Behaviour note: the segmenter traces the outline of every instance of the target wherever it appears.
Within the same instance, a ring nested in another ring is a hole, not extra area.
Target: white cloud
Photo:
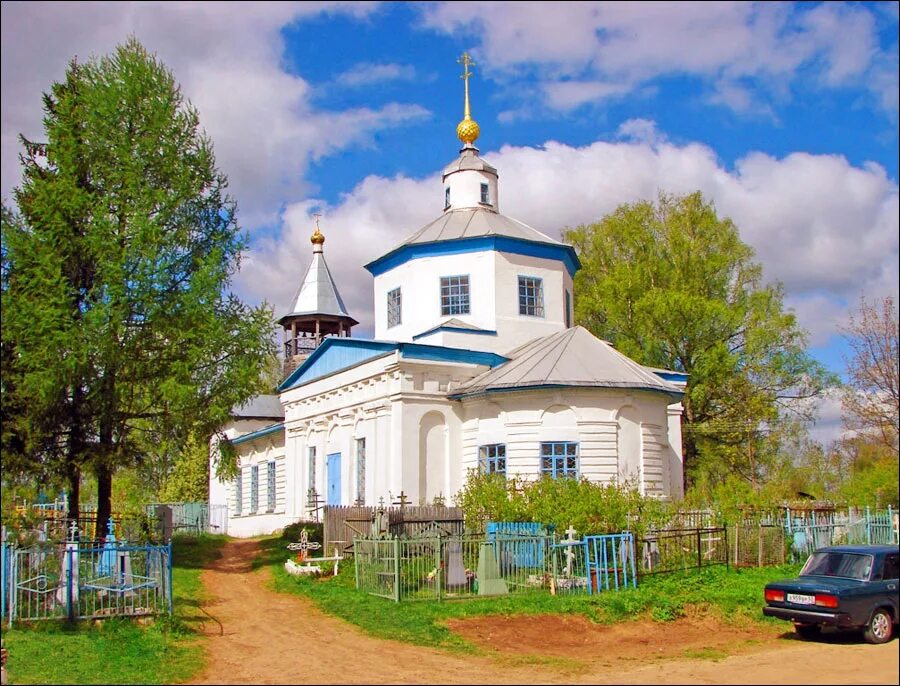
[[[392,103],[377,109],[364,108],[334,112],[319,110],[310,105],[310,86],[301,76],[284,71],[282,63],[283,43],[280,31],[288,23],[328,11],[363,16],[375,9],[372,3],[34,3],[3,3],[2,10],[2,194],[6,200],[19,180],[17,133],[41,139],[41,92],[63,77],[68,60],[77,55],[80,60],[110,52],[132,33],[173,71],[185,95],[199,110],[201,123],[215,142],[218,166],[230,180],[232,194],[239,198],[242,224],[250,226],[273,221],[285,198],[302,197],[311,190],[304,179],[309,162],[370,138],[375,131],[428,115],[421,106]]]
[[[826,3],[819,5],[737,2],[622,3],[618,2],[531,3],[510,2],[450,3],[425,4],[422,11],[425,27],[451,34],[475,38],[474,54],[485,63],[486,73],[502,78],[504,74],[535,68],[546,83],[543,89],[546,105],[565,111],[577,104],[604,99],[615,85],[617,92],[636,89],[645,82],[661,76],[691,75],[705,80],[711,88],[713,101],[741,110],[766,111],[765,101],[774,95],[782,98],[799,79],[824,87],[853,86],[871,89],[882,106],[896,114],[896,99],[889,97],[890,72],[879,63],[892,52],[878,49],[875,19],[891,22],[888,14],[866,6]],[[576,82],[563,88],[562,98],[556,84]]]
[[[403,65],[392,63],[386,64],[366,63],[356,64],[350,69],[337,76],[334,80],[339,84],[350,87],[365,86],[386,81],[393,81],[398,80],[411,81],[416,79],[416,69],[410,65]]]
[[[800,325],[810,330],[813,343],[822,343],[833,333],[862,290],[873,296],[897,292],[898,254],[898,187],[877,164],[855,167],[840,156],[797,154],[778,159],[754,152],[739,160],[734,171],[725,170],[710,148],[697,144],[677,145],[666,141],[651,121],[641,120],[624,123],[620,132],[631,140],[574,147],[549,140],[541,149],[509,146],[483,154],[501,173],[500,210],[556,238],[564,228],[595,221],[622,203],[656,198],[658,191],[685,193],[700,189],[715,205],[720,216],[732,218],[764,267],[764,279],[783,281]],[[441,212],[442,192],[437,172],[422,179],[369,177],[325,212],[326,256],[351,314],[361,322],[361,333],[372,332],[372,281],[362,265],[387,251]],[[242,287],[285,307],[310,261],[311,204],[291,207],[285,217],[286,227],[280,240],[256,247],[241,276]]]

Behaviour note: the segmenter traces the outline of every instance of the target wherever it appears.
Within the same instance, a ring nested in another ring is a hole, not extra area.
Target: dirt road
[[[780,628],[733,628],[702,616],[670,623],[634,622],[609,627],[597,626],[577,617],[479,618],[452,623],[450,627],[489,652],[488,656],[470,657],[369,637],[352,625],[318,611],[311,602],[298,596],[277,594],[267,588],[269,569],[252,572],[250,564],[258,549],[255,541],[230,541],[214,567],[203,572],[202,580],[212,599],[203,607],[222,624],[207,622],[204,628],[209,667],[194,683],[221,684],[293,684],[344,683],[367,684],[535,684],[539,683],[632,684],[897,684],[900,679],[898,640],[882,646],[865,645],[855,636],[837,635],[817,643],[801,642]]]

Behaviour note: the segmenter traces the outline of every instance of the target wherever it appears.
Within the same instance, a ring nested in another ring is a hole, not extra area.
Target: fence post
[[[66,567],[67,571],[66,586],[67,610],[67,614],[70,621],[75,620],[75,609],[73,601],[73,589],[72,585],[73,579],[73,559],[72,550],[69,544],[65,544],[64,553],[67,559]]]
[[[400,585],[401,581],[400,576],[400,539],[396,536],[394,539],[394,577],[395,581],[394,586],[394,601],[400,603]]]
[[[735,539],[734,541],[735,549],[733,558],[737,564],[739,560],[739,525],[736,521],[735,526]],[[727,525],[726,528],[727,531]]]
[[[171,538],[167,544],[168,563],[167,568],[167,574],[168,578],[167,582],[168,590],[167,597],[168,605],[168,610],[170,617],[173,613],[173,588],[172,584],[173,572],[172,547]]]
[[[697,551],[698,569],[702,569],[702,558],[701,541],[701,537],[700,528],[697,531]]]
[[[442,578],[444,575],[445,571],[442,564],[443,556],[443,539],[439,534],[437,538],[435,568],[439,571],[435,574],[436,580],[436,592],[438,601],[442,600]]]
[[[867,504],[866,509],[866,543],[871,545],[871,523],[870,508]]]
[[[727,533],[727,525],[723,527],[724,545],[725,557],[726,571],[730,570],[729,569],[729,553]]]
[[[763,527],[761,522],[758,522],[758,567],[763,567],[763,554],[764,550],[763,539]]]

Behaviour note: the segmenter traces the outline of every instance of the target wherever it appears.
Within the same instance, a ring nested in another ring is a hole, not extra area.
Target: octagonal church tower
[[[572,292],[574,275],[580,264],[574,249],[517,220],[500,213],[498,170],[481,158],[474,144],[481,131],[471,115],[469,96],[470,57],[465,53],[460,61],[464,64],[465,97],[464,116],[456,130],[462,145],[459,157],[444,168],[442,176],[444,212],[391,250],[365,266],[374,277],[375,339],[429,344],[502,353],[536,337],[554,334],[572,326]]]

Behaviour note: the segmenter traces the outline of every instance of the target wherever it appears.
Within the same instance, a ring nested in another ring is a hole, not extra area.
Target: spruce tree
[[[14,193],[18,213],[4,213],[3,346],[11,384],[3,392],[14,410],[4,444],[20,446],[21,468],[40,466],[75,485],[77,475],[87,469],[98,479],[98,522],[104,526],[111,512],[111,478],[118,468],[151,458],[159,438],[211,433],[229,417],[230,409],[259,391],[259,380],[273,353],[271,308],[249,307],[229,290],[247,242],[237,223],[235,202],[227,195],[227,178],[217,169],[210,139],[201,131],[197,111],[185,101],[171,72],[133,37],[109,55],[83,64],[72,61],[62,82],[54,84],[44,98],[44,142],[23,140],[23,181]]]

